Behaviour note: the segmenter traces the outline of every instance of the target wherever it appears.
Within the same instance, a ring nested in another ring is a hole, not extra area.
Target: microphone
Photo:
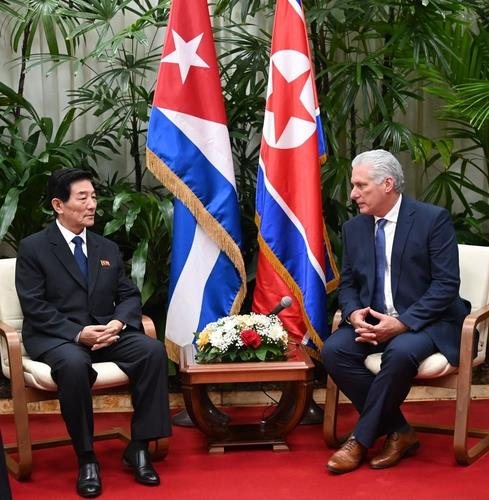
[[[277,304],[269,314],[270,315],[277,315],[284,309],[289,307],[292,303],[292,298],[288,296],[283,296],[281,299],[279,304]]]

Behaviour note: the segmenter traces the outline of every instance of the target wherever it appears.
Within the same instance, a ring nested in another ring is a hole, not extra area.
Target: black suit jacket
[[[461,325],[465,317],[470,311],[470,304],[459,297],[459,287],[460,283],[457,240],[449,214],[444,208],[419,202],[403,195],[394,237],[391,262],[391,282],[394,306],[399,314],[399,319],[413,331],[425,330],[430,336],[440,352],[444,354],[452,365],[458,365]],[[339,301],[345,319],[355,310],[372,305],[375,280],[374,216],[360,215],[343,224],[343,265],[339,290]]]
[[[63,343],[72,342],[84,326],[91,324],[105,324],[114,318],[126,324],[130,329],[141,330],[141,303],[139,290],[125,275],[121,256],[117,244],[92,232],[87,231],[88,270],[89,275],[88,290],[69,246],[54,222],[45,229],[22,240],[17,254],[16,271],[16,288],[24,315],[23,330],[23,340],[26,350],[33,359],[37,359],[43,353]]]

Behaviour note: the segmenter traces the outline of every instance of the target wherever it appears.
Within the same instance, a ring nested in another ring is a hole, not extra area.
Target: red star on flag
[[[293,80],[289,82],[273,63],[273,89],[267,101],[266,110],[274,113],[275,135],[275,140],[278,142],[290,119],[294,117],[314,123],[314,118],[304,105],[300,99],[301,92],[311,73],[310,68]]]

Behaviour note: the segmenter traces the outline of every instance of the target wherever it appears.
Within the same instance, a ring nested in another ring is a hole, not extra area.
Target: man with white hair
[[[394,466],[404,457],[413,454],[419,446],[418,438],[399,409],[408,393],[421,362],[435,352],[442,352],[452,365],[458,365],[461,324],[471,307],[459,297],[459,267],[457,241],[448,210],[416,201],[403,195],[404,179],[402,167],[392,154],[383,150],[372,150],[358,155],[352,162],[352,184],[351,199],[357,204],[360,214],[344,224],[342,232],[343,258],[339,297],[342,319],[339,329],[325,341],[321,356],[327,371],[341,390],[352,402],[359,413],[359,419],[349,439],[329,460],[326,468],[335,474],[353,471],[366,459],[368,450],[379,436],[387,435],[382,451],[370,460],[370,468],[379,469]],[[365,357],[376,352],[383,352],[380,372],[375,376],[364,365]]]

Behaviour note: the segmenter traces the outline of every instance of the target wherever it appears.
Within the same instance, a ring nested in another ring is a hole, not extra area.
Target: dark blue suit
[[[61,409],[76,451],[80,454],[92,449],[93,423],[91,389],[97,375],[92,366],[92,362],[113,361],[129,376],[134,412],[132,423],[132,438],[140,440],[164,437],[170,435],[170,418],[168,402],[167,359],[163,343],[143,334],[141,330],[141,301],[138,289],[125,275],[121,257],[117,244],[87,230],[88,268],[88,288],[69,247],[55,223],[45,229],[22,240],[17,256],[16,287],[24,316],[23,331],[23,343],[31,358],[50,364],[53,378],[57,382]],[[127,326],[120,334],[120,340],[109,346],[95,351],[75,341],[83,326],[106,323],[116,318]]]
[[[378,346],[354,341],[356,334],[345,320],[353,311],[370,306],[372,302],[375,282],[374,216],[358,215],[343,225],[343,263],[339,293],[339,303],[344,319],[339,330],[325,342],[321,355],[327,370],[339,387],[355,405],[361,416],[353,434],[361,444],[369,448],[378,436],[407,429],[407,424],[399,408],[408,393],[421,361],[435,352],[441,351],[453,365],[458,365],[461,324],[471,308],[459,296],[459,271],[457,241],[448,212],[439,207],[418,202],[403,195],[396,227],[391,258],[391,283],[394,306],[399,315],[399,320],[409,328],[408,332],[401,334]],[[381,370],[376,377],[363,365],[364,360],[370,353],[383,351]]]

